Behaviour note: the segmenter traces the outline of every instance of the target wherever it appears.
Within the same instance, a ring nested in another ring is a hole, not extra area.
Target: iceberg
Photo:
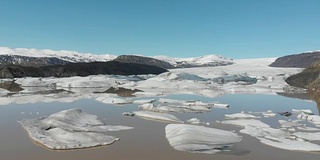
[[[0,97],[8,94],[10,92],[8,90],[0,88]]]
[[[190,123],[190,124],[194,124],[197,125],[201,124],[201,121],[197,118],[192,118],[186,121]]]
[[[93,147],[97,146],[108,145],[113,143],[120,139],[113,136],[107,135],[107,132],[114,131],[119,131],[124,130],[133,129],[133,127],[123,126],[113,126],[104,124],[97,116],[86,113],[79,109],[69,109],[55,113],[49,116],[36,119],[26,119],[18,121],[22,126],[28,133],[31,139],[51,149],[56,149],[60,150],[65,149],[73,149]]]
[[[186,105],[178,104],[174,105],[170,104],[166,105],[155,105],[151,103],[147,103],[139,106],[139,108],[144,110],[158,112],[169,112],[186,113],[196,113],[211,112],[209,111],[211,110],[204,106],[192,105]]]
[[[304,114],[313,115],[313,112],[311,110],[307,109],[292,109],[292,112],[295,113],[299,114],[304,113]]]
[[[244,113],[235,113],[233,114],[225,114],[225,118],[228,119],[247,119],[260,118],[258,117],[250,114]]]
[[[129,100],[124,98],[113,97],[105,96],[100,96],[102,97],[97,97],[96,100],[102,102],[102,103],[111,104],[128,104],[133,102]]]
[[[296,122],[281,120],[277,121],[279,122],[281,128],[285,128],[298,127],[303,126],[303,124],[300,124]]]
[[[138,104],[152,103],[156,101],[156,99],[142,99],[140,100],[134,100],[133,103]]]
[[[303,139],[297,138],[299,136],[294,135],[294,137],[288,132],[280,129],[276,129],[272,128],[268,125],[258,120],[254,119],[241,119],[239,120],[228,120],[222,121],[222,123],[235,125],[242,126],[245,128],[239,131],[241,132],[241,133],[250,135],[259,139],[261,143],[282,149],[300,151],[320,151],[320,145],[319,145],[304,141]],[[309,135],[308,134],[309,138],[315,136],[313,135]]]
[[[236,134],[231,132],[218,129],[201,126],[197,126],[185,124],[168,124],[165,128],[166,137],[173,148],[180,151],[184,151],[192,153],[197,153],[214,154],[222,151],[242,140],[242,137]]]
[[[320,132],[297,132],[292,134],[300,138],[312,141],[319,141],[320,139]]]
[[[180,120],[176,117],[173,115],[165,113],[159,113],[147,111],[134,111],[136,112],[132,112],[137,116],[145,119],[149,119],[152,120],[168,122],[173,123],[184,123],[184,122]]]
[[[320,125],[320,116],[318,115],[312,115],[306,114],[303,112],[298,115],[297,116],[298,119],[306,120],[316,125]]]

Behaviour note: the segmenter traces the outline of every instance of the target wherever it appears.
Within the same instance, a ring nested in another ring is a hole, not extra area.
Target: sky
[[[139,54],[148,56],[161,55],[176,57],[193,57],[211,54],[218,54],[230,58],[252,58],[275,57],[315,50],[320,50],[320,0],[0,0],[0,46],[14,48],[28,48],[62,50],[71,50],[99,54]]]

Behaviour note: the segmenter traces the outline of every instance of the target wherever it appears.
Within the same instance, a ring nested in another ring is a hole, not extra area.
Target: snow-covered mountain
[[[99,62],[104,62],[113,60],[117,58],[117,55],[108,54],[104,54],[100,55],[88,53],[81,53],[76,51],[58,50],[59,51],[46,49],[41,50],[39,49],[17,48],[0,47],[0,64],[15,64],[29,66],[37,66],[62,64],[70,63],[70,62],[74,63],[85,62],[85,63],[98,61]],[[164,56],[160,56],[148,57],[170,63],[172,65],[177,68],[203,67],[212,66],[221,66],[233,64],[233,60],[219,55],[209,55],[205,56],[191,58],[175,58]],[[140,61],[144,61],[143,56],[142,56]]]
[[[219,66],[230,65],[234,63],[232,59],[226,58],[222,56],[218,55],[205,55],[207,56],[203,56],[192,58],[173,58],[165,56],[154,56],[153,58],[161,60],[169,63],[178,68],[200,67],[217,66]]]
[[[60,59],[66,61],[75,63],[78,62],[84,62],[105,61],[109,61],[117,57],[117,56],[109,54],[100,55],[88,53],[82,53],[75,51],[60,50],[58,51],[46,49],[41,50],[37,49],[17,48],[0,47],[0,55],[4,55],[29,57],[44,58],[44,57],[48,58],[52,58],[52,57]]]

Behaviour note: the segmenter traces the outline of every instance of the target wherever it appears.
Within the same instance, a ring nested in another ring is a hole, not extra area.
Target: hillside
[[[300,73],[293,75],[287,78],[286,81],[289,85],[303,88],[307,88],[310,87],[310,84],[316,81],[319,81],[320,69],[320,60],[318,60],[311,65],[305,69]]]
[[[32,77],[64,77],[79,76],[83,76],[103,74],[126,75],[154,74],[158,74],[168,71],[165,69],[153,66],[137,64],[129,63],[123,63],[112,61],[109,62],[102,62],[80,63],[71,63],[64,65],[58,65],[38,67],[33,67],[14,65],[8,65],[4,66],[4,65],[0,66],[0,78],[11,78]]]
[[[78,63],[101,62],[105,62],[113,60],[120,62],[127,63],[133,63],[150,65],[159,67],[167,69],[178,68],[205,67],[230,65],[234,63],[233,60],[219,55],[210,55],[198,57],[186,58],[178,58],[162,56],[147,57],[143,56],[127,55],[118,56],[110,54],[102,54],[100,55],[88,53],[81,53],[76,51],[56,50],[51,50],[47,49],[41,50],[37,49],[17,48],[0,47],[0,64],[5,65],[37,66],[58,65],[63,65],[69,63]]]
[[[292,68],[290,67],[299,68],[305,68],[309,66],[320,59],[320,51],[314,51],[312,52],[306,52],[298,54],[290,55],[285,56],[277,58],[272,64],[269,65],[272,67],[281,67]]]

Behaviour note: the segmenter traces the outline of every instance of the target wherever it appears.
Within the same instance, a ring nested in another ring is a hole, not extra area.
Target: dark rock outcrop
[[[155,66],[166,69],[170,69],[174,68],[174,66],[167,62],[162,61],[157,59],[147,57],[131,55],[120,55],[122,56],[118,56],[118,57],[112,61],[115,61],[125,63],[131,63],[142,64],[146,65]]]
[[[271,64],[270,63],[270,67],[281,67],[292,68],[290,67],[299,68],[305,68],[309,66],[320,59],[320,51],[315,51],[313,52],[309,52],[298,54],[291,55],[285,56],[278,58]]]
[[[302,88],[308,88],[311,83],[315,81],[319,78],[320,70],[320,61],[318,61],[312,64],[312,65],[305,69],[300,73],[293,75],[287,78],[286,81],[289,85]]]
[[[38,66],[56,65],[63,65],[71,62],[63,60],[55,57],[31,57],[15,55],[0,55],[0,64],[3,65],[14,65],[29,66],[40,67]]]
[[[13,65],[0,66],[0,78],[11,78],[32,77],[64,77],[79,76],[83,76],[103,74],[126,75],[152,74],[159,74],[167,71],[168,70],[159,67],[146,65],[130,63],[122,63],[114,61],[107,62],[103,62],[81,63],[69,63],[65,65],[55,65],[51,66],[33,67]]]

